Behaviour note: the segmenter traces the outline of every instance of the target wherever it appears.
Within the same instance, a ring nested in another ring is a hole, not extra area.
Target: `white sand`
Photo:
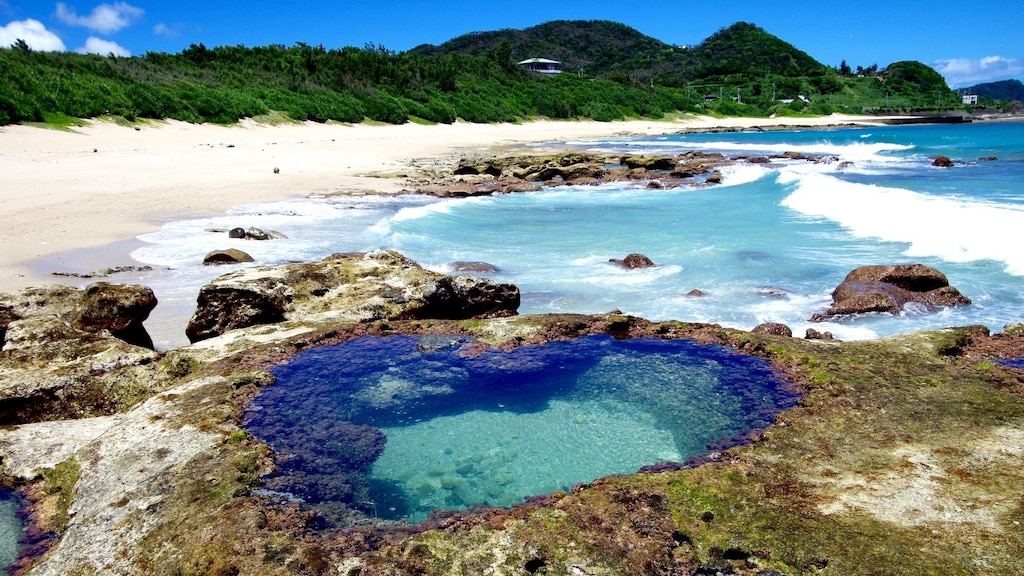
[[[847,123],[873,123],[878,119],[837,115],[823,118],[733,119],[691,118],[671,121],[577,122],[536,121],[523,124],[480,124],[373,126],[305,123],[270,126],[244,122],[235,128],[168,121],[136,129],[96,121],[70,132],[23,126],[0,127],[0,203],[3,215],[0,227],[0,292],[62,281],[43,266],[66,259],[65,268],[79,264],[75,272],[86,273],[104,267],[131,264],[123,241],[155,230],[165,222],[224,212],[234,206],[312,194],[367,190],[390,192],[402,189],[406,179],[381,177],[408,172],[412,160],[427,164],[452,163],[464,152],[480,153],[531,143],[604,137],[613,135],[674,133],[685,129],[789,124],[811,126]],[[100,260],[109,255],[109,261],[96,267],[77,249],[94,249]]]

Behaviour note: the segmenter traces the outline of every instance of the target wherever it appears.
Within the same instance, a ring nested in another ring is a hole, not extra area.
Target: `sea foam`
[[[852,183],[824,174],[798,174],[782,170],[778,177],[781,184],[795,184],[795,189],[782,201],[782,205],[808,216],[822,217],[837,222],[855,236],[909,244],[904,254],[910,257],[937,257],[952,262],[969,262],[981,260],[994,260],[1004,263],[1006,273],[1024,276],[1024,253],[1009,235],[1024,228],[1024,210],[1006,205],[995,205],[979,201],[929,195],[898,188]]]

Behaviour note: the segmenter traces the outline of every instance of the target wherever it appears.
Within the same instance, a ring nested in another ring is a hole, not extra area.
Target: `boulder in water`
[[[254,262],[254,259],[246,252],[234,248],[230,249],[213,251],[207,254],[203,260],[203,265],[221,265]]]
[[[617,264],[627,269],[635,269],[656,267],[656,265],[650,258],[642,254],[636,253],[631,253],[623,259],[611,259],[608,261]]]
[[[897,315],[910,303],[915,303],[930,311],[937,307],[967,305],[972,302],[948,283],[946,276],[934,268],[921,264],[864,266],[851,271],[844,280],[832,293],[833,304],[826,312],[812,315],[811,321],[823,321],[836,316],[873,312],[881,312]]]

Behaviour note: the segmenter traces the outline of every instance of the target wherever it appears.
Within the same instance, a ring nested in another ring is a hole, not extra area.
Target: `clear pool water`
[[[23,532],[22,522],[17,514],[21,504],[12,491],[8,490],[0,490],[0,568],[7,566],[14,562],[17,558],[19,550],[19,541]]]
[[[318,511],[326,526],[343,526],[366,516],[420,522],[435,510],[460,510],[478,505],[511,506],[532,495],[546,494],[612,474],[629,473],[658,462],[680,462],[707,451],[709,442],[739,436],[768,425],[777,412],[795,402],[795,396],[761,359],[742,356],[724,348],[679,341],[644,339],[620,341],[607,337],[590,337],[505,352],[468,347],[461,339],[400,337],[365,337],[339,345],[306,351],[273,370],[278,382],[257,396],[247,413],[246,429],[276,449],[281,470],[267,481],[267,493],[298,500]]]

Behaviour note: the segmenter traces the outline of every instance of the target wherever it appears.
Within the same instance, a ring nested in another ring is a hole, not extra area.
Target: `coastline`
[[[383,125],[355,125],[304,123],[267,125],[246,121],[234,126],[194,125],[170,120],[130,127],[95,120],[70,132],[18,125],[0,127],[0,160],[6,180],[0,198],[5,208],[5,225],[0,232],[0,293],[51,283],[84,283],[83,279],[52,276],[52,271],[86,273],[106,267],[132,264],[126,249],[138,235],[153,231],[166,222],[224,212],[235,206],[320,194],[372,192],[396,193],[402,190],[407,177],[452,165],[463,154],[508,153],[531,144],[622,135],[645,135],[719,129],[728,130],[769,127],[817,128],[850,124],[876,125],[881,118],[837,115],[817,118],[717,118],[688,116],[670,120],[634,120],[613,122],[537,120],[521,124]]]

